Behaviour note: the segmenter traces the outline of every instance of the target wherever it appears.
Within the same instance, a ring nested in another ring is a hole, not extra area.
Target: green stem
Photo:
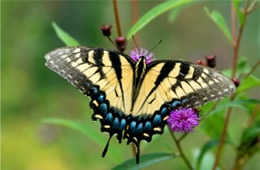
[[[232,73],[232,78],[235,78],[236,76],[236,68],[238,57],[239,49],[242,35],[247,19],[248,14],[250,13],[248,10],[250,0],[247,0],[245,5],[244,12],[244,22],[242,23],[240,23],[239,30],[237,38],[236,39],[234,35],[233,38],[233,56]],[[216,170],[217,166],[218,166],[221,154],[222,149],[224,144],[224,141],[226,137],[226,134],[230,118],[231,114],[232,108],[229,107],[224,121],[224,126],[222,131],[218,148],[216,154],[216,158],[213,166],[213,170]],[[235,26],[236,26],[234,21],[233,21],[231,21],[232,29],[230,30],[234,31],[236,30]],[[230,101],[234,100],[235,96],[236,95],[232,95],[230,98]],[[231,7],[231,16],[233,12],[234,14],[234,7]],[[231,17],[232,19],[233,20],[235,19],[235,17]],[[234,32],[233,35],[235,34]]]
[[[168,125],[168,127],[170,131],[170,133],[173,139],[176,144],[178,150],[181,157],[184,161],[186,165],[187,165],[190,170],[194,170],[193,169],[190,162],[188,160],[184,153],[182,148],[180,144],[180,140],[181,138],[178,140],[175,136],[171,129],[169,127]]]

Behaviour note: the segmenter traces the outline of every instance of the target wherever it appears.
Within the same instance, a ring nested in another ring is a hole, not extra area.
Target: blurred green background
[[[100,158],[103,148],[94,141],[79,133],[70,129],[60,126],[44,124],[40,120],[50,117],[55,117],[79,121],[92,127],[97,133],[101,133],[99,123],[91,121],[92,112],[88,107],[88,99],[80,93],[62,78],[44,66],[45,61],[43,57],[47,52],[64,45],[57,37],[51,25],[52,20],[73,36],[83,45],[109,48],[114,49],[112,45],[101,33],[99,28],[103,24],[113,24],[113,38],[116,34],[112,3],[111,1],[10,1],[3,0],[1,11],[1,39],[2,49],[1,53],[2,59],[1,66],[2,94],[1,98],[2,106],[2,161],[1,165],[3,170],[62,170],[109,169],[121,162],[132,157],[131,148],[124,143],[119,145],[114,138],[111,145],[121,152],[122,157],[115,159],[110,150],[105,158]],[[202,59],[207,55],[217,55],[217,70],[231,68],[232,54],[232,47],[222,33],[206,15],[202,7],[207,6],[211,9],[218,10],[224,15],[226,20],[230,23],[230,1],[204,1],[185,8],[174,22],[169,22],[169,12],[157,18],[139,32],[139,46],[150,49],[161,39],[162,43],[153,51],[158,59],[181,59],[194,62],[198,59]],[[259,45],[260,39],[259,28],[260,14],[259,10],[250,14],[242,40],[240,55],[249,57],[249,64],[253,65],[259,58]],[[161,152],[169,152],[176,149],[168,131],[161,136],[154,139],[150,144],[143,147],[142,153]],[[191,161],[196,152],[209,138],[196,129],[195,132],[189,135],[183,142],[184,149]],[[132,25],[132,1],[119,1],[119,8],[123,34],[126,35]],[[241,129],[248,118],[243,111],[233,113],[230,130],[235,133],[235,138],[239,138]],[[151,169],[185,169],[185,165],[180,158],[154,165]],[[155,5],[159,4],[159,1],[139,1],[139,11],[140,15],[144,14]],[[224,166],[231,167],[234,151],[227,147],[222,158]],[[259,163],[260,155],[258,154],[251,159],[245,168],[247,170],[260,168]],[[134,47],[131,40],[125,53],[128,53]],[[259,92],[251,91],[252,95],[259,99]],[[259,76],[259,68],[254,74]],[[108,134],[102,134],[106,138]]]

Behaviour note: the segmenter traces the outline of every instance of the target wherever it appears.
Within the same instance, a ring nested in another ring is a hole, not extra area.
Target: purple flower
[[[181,133],[193,132],[192,128],[198,126],[199,122],[199,120],[198,115],[194,109],[190,108],[179,108],[181,109],[171,111],[169,116],[167,120],[168,125],[173,132],[183,132]]]
[[[142,57],[140,56],[144,56],[146,59],[146,64],[148,64],[152,62],[153,60],[153,56],[155,55],[151,52],[150,52],[146,49],[142,48],[138,49],[137,48],[135,49],[130,51],[130,57],[136,62]]]

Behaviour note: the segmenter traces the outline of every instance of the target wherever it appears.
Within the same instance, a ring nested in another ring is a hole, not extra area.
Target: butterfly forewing
[[[98,86],[100,90],[106,93],[106,99],[110,102],[110,106],[119,109],[127,114],[129,113],[132,105],[133,76],[133,69],[134,65],[132,60],[120,53],[107,50],[99,48],[75,47],[67,47],[63,48],[60,48],[49,53],[45,56],[46,62],[47,67],[56,72],[60,75],[66,79],[73,85],[79,89],[86,94],[91,86]]]
[[[233,83],[226,77],[217,71],[213,69],[186,62],[180,61],[157,61],[151,63],[148,67],[147,72],[141,87],[140,92],[134,104],[133,111],[133,115],[142,115],[146,114],[151,115],[160,108],[163,104],[168,103],[169,105],[177,99],[181,102],[181,107],[191,107],[191,108],[200,106],[210,101],[219,99],[223,97],[233,93],[235,91],[235,87]]]

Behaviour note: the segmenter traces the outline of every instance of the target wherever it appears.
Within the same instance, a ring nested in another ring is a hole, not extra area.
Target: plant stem
[[[214,163],[213,170],[216,170],[217,166],[219,162],[220,157],[222,148],[223,146],[226,135],[227,129],[231,114],[232,109],[230,106],[227,111],[227,113],[225,118],[224,125],[221,135],[219,144],[218,149],[216,154],[216,158]]]
[[[236,76],[236,67],[238,58],[238,54],[241,40],[242,35],[247,19],[247,17],[249,13],[248,9],[250,0],[247,0],[245,5],[244,12],[244,22],[242,23],[240,23],[238,35],[236,41],[233,40],[233,55],[232,74],[232,78],[235,78]],[[224,126],[221,135],[219,145],[217,150],[216,157],[213,167],[213,170],[216,170],[221,154],[221,153],[226,135],[227,130],[231,114],[232,109],[233,108],[229,107],[224,121]],[[234,31],[236,30],[235,26],[235,21],[231,21],[232,29],[230,30]],[[235,97],[235,95],[233,95],[230,97],[230,101],[232,101]],[[233,12],[234,14],[234,7],[231,7],[231,16]],[[232,20],[235,20],[235,17],[232,17]],[[236,33],[232,33],[233,35]]]
[[[118,37],[122,36],[122,33],[120,23],[119,14],[118,9],[117,0],[113,0],[113,5],[114,13],[116,24],[118,35]]]
[[[235,78],[236,74],[236,67],[238,58],[238,54],[240,45],[241,39],[245,24],[246,24],[248,13],[249,15],[248,10],[248,8],[250,0],[247,0],[246,2],[244,14],[244,22],[240,24],[238,35],[236,41],[234,41],[233,46],[233,57],[232,74],[232,78]],[[234,8],[232,8],[231,11],[234,11]],[[232,27],[234,27],[236,26],[232,24]],[[232,28],[232,30],[237,30],[234,28]],[[234,22],[233,20],[232,23]]]
[[[251,75],[258,66],[260,63],[260,61],[257,61],[253,67],[251,69],[245,76],[244,79],[245,79]]]
[[[258,112],[260,109],[260,104],[258,104],[254,109],[252,114],[251,115],[249,120],[247,124],[248,126],[248,127],[252,125],[256,117]]]
[[[134,24],[137,22],[139,14],[138,1],[139,0],[132,0],[132,11],[133,17],[132,15],[133,23]],[[138,41],[138,36],[139,35],[135,34],[135,39],[137,43]]]
[[[233,3],[231,1],[231,24],[232,32],[233,42],[236,42],[236,23],[235,12]]]
[[[189,133],[186,133],[182,135],[178,140],[179,142],[185,138],[188,134]]]
[[[173,139],[176,144],[178,150],[181,157],[184,161],[190,170],[194,170],[193,169],[190,163],[184,153],[182,148],[180,144],[180,140],[177,140],[177,139],[174,134],[169,127],[168,125],[168,127],[170,131],[170,133]]]

